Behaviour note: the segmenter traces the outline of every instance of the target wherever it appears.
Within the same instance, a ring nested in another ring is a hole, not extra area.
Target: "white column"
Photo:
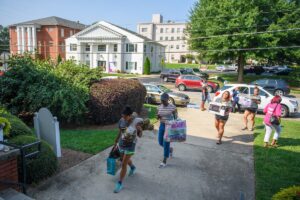
[[[17,49],[19,51],[17,51],[19,55],[21,52],[21,28],[20,27],[16,27],[17,31]]]
[[[36,40],[37,42],[36,33],[36,27],[32,27],[32,51],[35,51],[37,49],[37,45],[35,44],[37,43]]]
[[[21,47],[21,53],[24,53],[25,51],[25,27],[21,27],[21,39],[22,37],[21,42],[22,40]]]
[[[108,74],[109,70],[109,66],[110,68],[109,63],[109,56],[111,45],[112,44],[107,44],[106,47],[107,45],[106,52],[106,57],[105,55],[106,59],[106,71]]]
[[[90,60],[90,68],[94,68],[95,67],[94,65],[94,61],[93,58],[94,60],[93,51],[94,53],[93,49],[94,45],[92,43],[88,44],[90,45],[90,52],[89,56]]]
[[[27,48],[29,52],[31,52],[33,48],[32,47],[32,31],[31,27],[27,27]]]

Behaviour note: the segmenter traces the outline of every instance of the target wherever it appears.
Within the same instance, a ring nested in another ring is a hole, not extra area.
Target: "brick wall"
[[[0,161],[0,180],[9,181],[18,182],[18,170],[17,161],[17,157],[6,160],[4,160]],[[17,190],[21,189],[17,186],[11,185],[4,185],[0,183],[0,191],[9,188],[13,188]]]

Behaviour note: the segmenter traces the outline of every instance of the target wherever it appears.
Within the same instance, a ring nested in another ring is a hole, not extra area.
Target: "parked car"
[[[224,65],[219,65],[221,66],[217,66],[216,69],[218,71],[219,71],[223,72],[227,70],[226,66]]]
[[[4,75],[4,71],[0,70],[0,76],[3,76]]]
[[[186,74],[196,75],[202,78],[208,79],[209,75],[206,73],[201,71],[197,68],[181,68],[180,70],[181,74],[185,75]]]
[[[175,105],[179,105],[186,106],[190,101],[190,99],[188,95],[180,93],[174,92],[171,90],[160,84],[153,83],[151,84],[144,84],[145,87],[147,91],[146,99],[146,103],[157,104],[161,103],[161,102],[160,98],[163,93],[168,93],[169,97],[170,104],[171,103]]]
[[[239,84],[228,84],[224,86],[218,91],[215,94],[214,100],[216,100],[216,98],[221,97],[224,92],[225,91],[229,91],[232,95],[233,90],[237,87],[241,88],[240,89],[240,94],[243,95],[253,95],[253,90],[254,92],[255,85]],[[297,100],[289,97],[282,96],[282,103],[281,101],[282,108],[282,112],[281,117],[286,117],[291,116],[297,113],[298,113],[298,106],[299,104]],[[275,96],[263,88],[259,86],[257,87],[261,90],[260,91],[259,95],[261,96],[261,104],[258,105],[258,111],[262,112],[265,107],[271,100],[271,99]]]
[[[188,89],[196,89],[201,90],[202,88],[203,83],[203,79],[198,76],[194,75],[183,75],[181,76],[180,76],[176,79],[175,86],[177,88],[181,91],[187,90]],[[218,90],[219,86],[219,84],[211,81],[207,81],[208,86],[208,92],[210,92],[210,93]]]
[[[261,66],[251,66],[247,69],[248,68],[244,68],[244,74],[253,74],[260,75],[265,72],[264,68]]]
[[[171,81],[174,82],[178,76],[179,77],[181,74],[182,73],[178,70],[170,69],[166,69],[162,71],[160,75],[160,78],[164,80],[163,81],[167,82]]]
[[[233,64],[231,65],[230,65],[227,67],[228,71],[238,71],[238,65],[237,64]]]
[[[253,85],[256,84],[259,86],[260,86],[265,89],[271,93],[275,95],[280,95],[280,96],[289,94],[290,92],[290,88],[288,84],[284,80],[280,79],[261,79],[254,81],[249,84]]]

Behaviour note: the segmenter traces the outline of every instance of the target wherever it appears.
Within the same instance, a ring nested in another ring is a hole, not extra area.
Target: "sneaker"
[[[162,162],[161,164],[160,162],[159,168],[164,168],[168,165],[166,163]]]
[[[250,131],[251,131],[255,130],[252,128],[247,129]]]
[[[249,128],[245,127],[240,130],[247,130]]]
[[[131,169],[130,170],[128,176],[133,176],[135,173],[136,167],[134,166],[129,168]]]
[[[114,193],[119,193],[121,191],[123,187],[121,183],[117,182],[115,186]]]
[[[173,151],[174,153],[174,148],[172,147],[170,147],[170,156],[172,159],[174,154]]]

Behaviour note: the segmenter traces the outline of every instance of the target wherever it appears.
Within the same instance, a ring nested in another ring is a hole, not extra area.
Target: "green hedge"
[[[279,192],[275,194],[272,198],[272,200],[300,200],[300,186],[294,186],[287,188],[283,189]]]
[[[27,159],[26,169],[27,175],[27,184],[36,183],[49,177],[55,173],[58,167],[58,164],[57,159],[54,153],[51,148],[46,142],[42,141],[40,153],[35,157],[30,159]],[[35,137],[31,136],[20,136],[22,135],[9,139],[9,143],[20,145],[23,145],[35,142],[37,140]],[[18,159],[19,173],[21,179],[22,176],[22,172],[21,168],[20,157]],[[27,152],[28,153],[34,152],[37,149],[33,148],[29,148]]]
[[[92,122],[96,124],[107,124],[117,122],[121,118],[121,114],[125,106],[129,106],[134,110],[132,111],[140,112],[143,106],[144,100],[145,102],[146,91],[145,87],[137,80],[125,79],[114,79],[112,80],[103,80],[93,84],[91,87],[89,107],[90,112],[89,117]]]
[[[32,135],[33,133],[31,129],[21,120],[17,117],[6,112],[0,112],[0,117],[2,117],[8,120],[11,126],[9,137],[14,137],[20,135]]]
[[[0,125],[2,126],[3,123],[4,125],[5,126],[1,128],[3,128],[3,133],[5,137],[8,137],[10,134],[11,127],[10,123],[6,118],[0,117]]]

